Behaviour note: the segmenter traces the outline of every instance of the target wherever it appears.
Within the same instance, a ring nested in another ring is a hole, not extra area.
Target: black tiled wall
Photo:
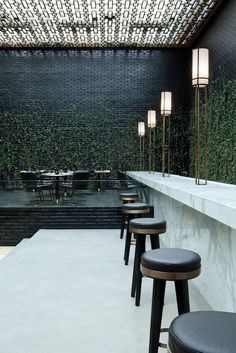
[[[54,110],[71,102],[78,104],[85,113],[92,110],[98,110],[100,101],[104,99],[115,114],[124,117],[126,113],[134,112],[143,116],[150,106],[156,107],[161,90],[173,90],[176,106],[186,104],[188,82],[186,78],[189,72],[187,62],[187,51],[182,49],[136,50],[37,50],[5,50],[0,50],[0,92],[2,101],[6,104],[27,104],[32,101],[40,101],[45,103],[46,107]]]
[[[11,113],[5,114],[5,120],[0,118],[0,140],[6,140],[8,136],[12,136],[13,145],[2,144],[2,150],[8,150],[9,158],[4,160],[2,169],[9,175],[17,176],[18,170],[28,168],[55,168],[56,163],[59,168],[94,169],[98,165],[103,168],[115,170],[119,168],[128,169],[137,169],[139,145],[137,134],[137,120],[146,118],[147,110],[151,108],[160,110],[160,93],[164,90],[171,90],[173,94],[173,110],[188,107],[191,80],[189,65],[189,49],[163,49],[153,50],[148,49],[138,50],[129,49],[43,50],[4,49],[0,50],[0,109]],[[187,155],[188,140],[184,132],[188,130],[185,122],[184,130],[177,120],[173,117],[172,128],[176,137],[184,146],[184,163],[180,163],[178,154],[173,155],[172,169],[177,173],[187,169],[188,159]],[[45,145],[46,153],[40,156],[41,140],[47,141]],[[32,144],[39,152],[36,157],[32,152]],[[157,132],[157,140],[161,135],[160,127]],[[79,151],[80,157],[76,157],[74,151]],[[157,153],[159,166],[160,154]],[[74,144],[70,151],[67,149]],[[19,120],[23,127],[19,127]],[[175,151],[179,149],[174,145]],[[29,130],[29,136],[25,136]],[[33,145],[30,140],[34,140]]]
[[[43,207],[39,208],[0,208],[0,245],[16,245],[24,238],[30,238],[40,229],[115,229],[119,229],[121,220],[121,208],[113,208],[115,207],[107,208],[77,208],[70,207],[52,208]]]
[[[236,10],[236,0],[224,0],[223,4],[212,20],[207,26],[204,31],[194,44],[194,47],[208,47],[210,51],[210,55],[211,73],[212,71],[215,79],[223,70],[226,76],[231,79],[236,79]]]
[[[0,244],[5,246],[16,245],[24,238],[30,238],[40,229],[119,229],[121,222],[121,207],[95,207],[91,208],[87,207],[59,207],[61,208],[52,207],[28,208],[0,208]],[[150,216],[154,217],[154,209],[151,205],[150,210]]]

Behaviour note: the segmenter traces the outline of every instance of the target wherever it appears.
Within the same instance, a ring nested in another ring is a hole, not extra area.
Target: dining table
[[[55,199],[57,204],[59,203],[60,197],[60,178],[64,178],[65,179],[73,175],[73,171],[68,171],[66,172],[48,172],[40,174],[44,177],[46,177],[51,178],[55,180]]]

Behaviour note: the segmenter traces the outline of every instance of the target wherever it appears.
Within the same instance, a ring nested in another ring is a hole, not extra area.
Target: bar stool
[[[137,201],[139,198],[139,194],[135,192],[123,192],[119,194],[119,199],[122,200],[123,204],[123,205],[127,203],[131,203]],[[120,235],[120,239],[124,238],[123,237],[126,221],[126,215],[122,212],[121,229]]]
[[[128,265],[129,259],[130,248],[131,238],[131,234],[129,230],[129,224],[130,220],[138,216],[141,216],[145,214],[148,214],[150,210],[148,205],[144,203],[128,203],[124,205],[123,204],[122,212],[126,215],[127,219],[127,226],[126,237],[125,246],[124,257],[125,265]]]
[[[190,311],[188,287],[188,280],[196,277],[200,274],[201,264],[201,259],[199,255],[193,251],[173,248],[163,248],[161,249],[151,250],[144,253],[141,259],[141,271],[144,276],[149,277],[153,279],[153,290],[152,299],[151,320],[149,346],[149,353],[158,353],[158,346],[163,347],[167,346],[159,342],[160,332],[165,332],[169,329],[161,329],[161,324],[165,293],[166,281],[174,281],[176,294],[178,311],[179,315]]]
[[[198,311],[200,312],[195,312],[184,314],[174,319],[169,328],[168,347],[169,353],[214,353],[218,352],[223,353],[235,353],[236,347],[236,314],[234,313],[214,311]]]
[[[142,274],[140,270],[141,257],[145,250],[146,235],[150,235],[151,247],[153,249],[160,248],[159,238],[159,234],[166,233],[166,223],[163,219],[161,222],[158,218],[138,218],[130,221],[129,224],[129,232],[135,234],[136,238],[135,257],[134,261],[132,282],[131,293],[131,297],[135,297],[135,305],[138,306],[140,305],[140,301],[142,280]]]

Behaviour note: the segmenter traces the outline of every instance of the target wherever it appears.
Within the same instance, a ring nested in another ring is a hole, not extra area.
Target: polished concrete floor
[[[0,301],[1,305],[0,326],[1,335],[0,346],[0,352],[9,353],[47,353],[51,352],[64,353],[109,353],[143,353],[148,352],[148,346],[152,283],[150,279],[144,278],[140,308],[135,307],[134,301],[130,296],[130,287],[131,281],[134,246],[131,250],[130,264],[125,267],[122,260],[123,256],[124,240],[119,240],[119,230],[40,230],[34,237],[21,243],[0,262]],[[173,282],[167,288],[163,321],[163,326],[167,327],[177,313],[175,300]],[[210,308],[194,287],[194,279],[190,286],[190,291],[192,310],[206,310]],[[160,349],[160,353],[167,350]]]

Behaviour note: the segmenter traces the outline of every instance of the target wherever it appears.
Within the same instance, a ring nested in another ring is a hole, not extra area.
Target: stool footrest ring
[[[159,347],[163,348],[167,348],[167,344],[159,342],[158,346],[159,344]],[[165,332],[169,332],[169,329],[167,328],[161,328],[160,331],[161,333]]]

